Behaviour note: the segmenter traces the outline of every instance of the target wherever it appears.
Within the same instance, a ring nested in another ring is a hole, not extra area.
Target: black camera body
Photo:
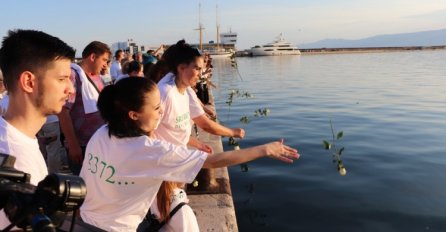
[[[0,231],[8,231],[15,226],[26,230],[39,231],[56,231],[55,228],[60,227],[65,219],[67,212],[73,211],[79,208],[83,202],[86,194],[86,186],[81,177],[62,174],[50,174],[36,186],[29,183],[30,179],[30,175],[14,168],[15,157],[4,154],[0,154],[0,209],[4,210],[12,224],[5,228],[0,228]]]

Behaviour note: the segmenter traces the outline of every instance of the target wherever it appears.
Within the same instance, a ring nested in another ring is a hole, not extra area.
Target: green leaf
[[[249,123],[250,121],[250,119],[246,116],[244,116],[240,118],[240,122],[244,123],[245,124]]]
[[[238,146],[239,145],[238,142],[233,138],[235,137],[229,137],[228,144],[229,145],[234,146]]]
[[[329,150],[331,148],[331,144],[326,140],[323,140],[323,144],[326,150]]]
[[[339,139],[343,137],[343,131],[339,131],[341,132],[338,132],[337,137],[337,139]]]

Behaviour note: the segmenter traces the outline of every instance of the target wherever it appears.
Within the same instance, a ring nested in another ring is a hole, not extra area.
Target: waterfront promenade
[[[221,231],[236,232],[238,229],[233,200],[229,181],[229,177],[227,168],[217,168],[210,171],[206,170],[204,171],[205,178],[199,178],[202,176],[201,172],[197,178],[199,182],[197,188],[193,188],[193,186],[189,185],[187,190],[188,196],[190,200],[189,204],[192,208],[196,215],[201,232],[210,231]],[[204,142],[212,147],[215,153],[223,152],[223,148],[221,136],[212,135],[198,128],[198,134],[200,141]],[[208,105],[206,106],[215,110],[215,105]],[[211,103],[214,101],[210,90]]]

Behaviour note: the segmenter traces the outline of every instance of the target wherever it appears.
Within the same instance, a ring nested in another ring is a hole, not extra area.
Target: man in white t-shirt
[[[31,175],[30,184],[37,185],[48,173],[47,168],[43,157],[39,149],[36,134],[45,122],[48,115],[56,114],[60,112],[69,94],[73,92],[73,87],[69,79],[71,73],[70,64],[74,58],[75,50],[59,39],[40,31],[28,30],[15,30],[9,32],[3,41],[0,51],[0,67],[3,73],[4,81],[9,97],[9,103],[6,113],[0,119],[0,152],[11,155],[16,157],[15,168]],[[0,211],[0,229],[6,228],[10,223],[3,211]]]
[[[115,52],[115,59],[112,63],[110,69],[110,74],[112,78],[113,81],[115,81],[123,74],[122,71],[121,62],[124,57],[124,53],[123,50],[120,49]]]

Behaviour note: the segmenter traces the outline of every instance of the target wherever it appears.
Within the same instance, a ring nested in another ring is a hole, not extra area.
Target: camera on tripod
[[[30,174],[14,169],[15,157],[0,153],[0,209],[3,209],[8,218],[13,223],[5,228],[0,228],[0,231],[8,231],[16,226],[27,231],[54,231],[61,226],[65,219],[67,212],[74,211],[80,207],[84,200],[86,193],[86,186],[81,177],[62,174],[50,174],[36,186],[30,184]]]

